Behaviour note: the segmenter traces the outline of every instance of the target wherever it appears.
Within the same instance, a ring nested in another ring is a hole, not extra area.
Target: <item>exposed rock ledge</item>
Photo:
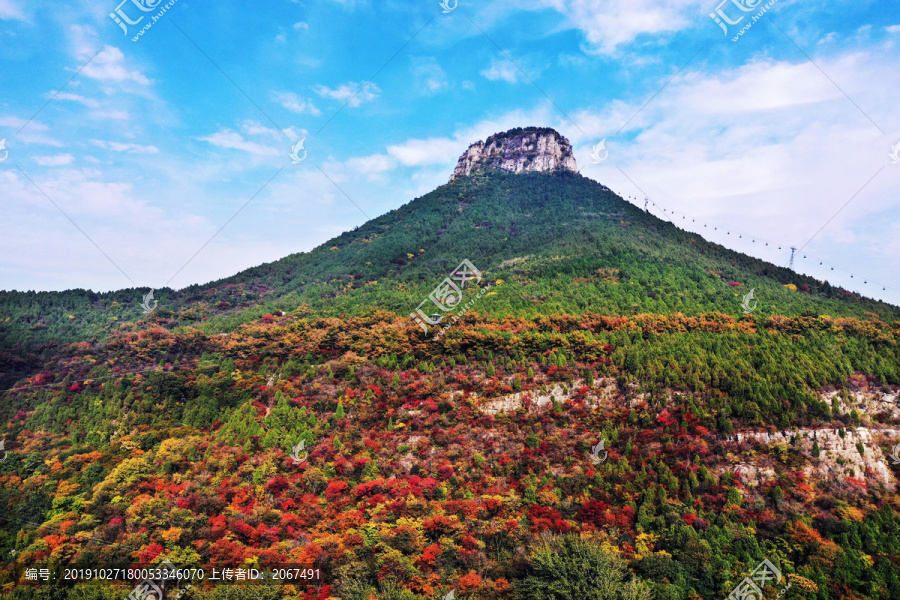
[[[578,172],[577,164],[569,141],[555,130],[548,128],[529,127],[524,129],[519,128],[492,135],[485,140],[472,144],[460,157],[450,181],[491,167],[513,173],[521,173],[535,171],[543,172],[563,170]]]
[[[841,437],[838,429],[827,428],[817,429],[804,429],[770,432],[737,432],[727,439],[739,442],[754,440],[767,444],[783,444],[811,454],[814,443],[818,443],[821,452],[818,458],[811,456],[802,469],[808,475],[813,475],[818,479],[843,479],[849,476],[873,478],[890,490],[894,488],[895,482],[887,461],[892,459],[886,456],[874,439],[890,440],[892,444],[900,443],[900,429],[879,429],[863,427],[845,428],[845,436]],[[744,480],[751,482],[773,477],[775,472],[770,468],[760,468],[750,465],[739,465],[735,469]],[[862,446],[865,454],[860,454],[857,446],[859,442]],[[798,445],[792,446],[796,434]]]

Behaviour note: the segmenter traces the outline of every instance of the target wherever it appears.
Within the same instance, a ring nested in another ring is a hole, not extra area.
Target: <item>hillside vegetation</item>
[[[767,598],[817,600],[900,598],[900,466],[887,457],[900,438],[900,316],[899,310],[724,249],[635,208],[594,182],[570,173],[515,175],[492,172],[460,179],[319,247],[209,285],[155,293],[161,305],[145,319],[137,307],[140,290],[111,293],[3,294],[1,305],[9,390],[0,395],[0,419],[7,457],[0,464],[0,567],[0,590],[12,600],[124,598],[132,586],[20,583],[25,568],[148,566],[165,558],[178,566],[295,566],[319,570],[316,580],[271,588],[258,585],[193,586],[185,600],[372,600],[459,598],[496,600],[723,599],[766,558],[780,568],[783,579],[763,589]],[[482,271],[482,280],[464,288],[465,301],[478,298],[471,312],[423,332],[408,316],[465,258]],[[739,300],[753,287],[759,306],[744,316]]]

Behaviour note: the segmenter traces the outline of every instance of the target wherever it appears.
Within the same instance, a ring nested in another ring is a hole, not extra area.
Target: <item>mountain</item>
[[[146,317],[140,305],[149,288],[100,293],[83,290],[60,292],[0,292],[0,385],[25,374],[60,343],[98,341],[118,329],[138,330],[150,323],[166,328],[193,326],[217,334],[270,312],[305,304],[324,315],[356,314],[372,304],[407,316],[445,271],[467,258],[490,276],[508,282],[500,297],[478,309],[492,316],[595,312],[629,315],[640,312],[697,315],[711,310],[741,316],[740,301],[752,288],[760,307],[753,315],[823,315],[890,320],[900,319],[900,309],[730,250],[640,210],[601,185],[561,165],[575,165],[568,142],[552,130],[528,128],[488,137],[487,148],[510,148],[508,166],[522,164],[516,156],[530,147],[542,147],[529,166],[556,165],[554,170],[511,174],[490,164],[470,162],[481,150],[467,151],[460,160],[475,170],[307,253],[299,253],[242,272],[223,280],[176,290],[153,290],[160,307]],[[600,269],[610,269],[614,277],[602,276]]]
[[[179,567],[297,567],[314,571],[293,588],[193,587],[187,599],[410,600],[443,597],[543,600],[577,592],[592,598],[725,599],[761,566],[777,568],[760,586],[765,598],[900,598],[900,310],[705,241],[626,202],[602,185],[569,169],[558,134],[529,128],[492,136],[470,156],[503,156],[501,162],[460,160],[473,167],[437,189],[320,246],[203,286],[154,291],[160,306],[145,316],[138,305],[147,291],[0,294],[3,372],[12,389],[1,394],[0,555],[11,562],[0,573],[0,586],[11,599],[123,597],[129,589],[56,583],[37,589],[17,581],[26,568],[148,566],[166,558]],[[518,170],[518,154],[537,147],[537,169]]]

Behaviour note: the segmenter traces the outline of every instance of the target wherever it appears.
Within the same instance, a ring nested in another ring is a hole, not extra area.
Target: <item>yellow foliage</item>
[[[545,488],[538,493],[537,496],[540,503],[546,506],[555,506],[559,502],[559,498],[553,489],[547,489]]]
[[[864,517],[864,514],[859,508],[849,507],[840,507],[835,509],[835,513],[843,519],[854,522],[862,521]]]
[[[73,494],[80,486],[77,482],[69,481],[60,481],[57,488],[57,496],[69,496]]]
[[[637,536],[635,543],[635,558],[639,559],[653,552],[655,544],[659,537],[657,534],[642,533]]]
[[[782,287],[784,287],[792,291],[796,291],[797,290],[797,286],[794,284],[786,284]]]
[[[817,593],[819,589],[817,584],[809,579],[795,574],[787,574],[787,579],[791,586],[801,592],[810,593]]]
[[[175,527],[173,526],[161,534],[164,540],[169,543],[174,543],[178,542],[183,532],[182,528]]]

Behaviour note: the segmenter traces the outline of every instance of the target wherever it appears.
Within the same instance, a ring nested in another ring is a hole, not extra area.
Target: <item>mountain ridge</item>
[[[343,300],[356,298],[363,303],[381,289],[380,305],[408,316],[434,281],[464,258],[506,280],[522,295],[549,295],[549,289],[536,294],[525,288],[531,285],[514,270],[532,273],[531,279],[548,277],[555,267],[563,278],[591,277],[599,268],[625,268],[625,285],[634,288],[618,299],[593,295],[594,309],[611,314],[632,314],[636,311],[695,314],[712,310],[740,313],[738,293],[754,288],[761,306],[757,314],[824,314],[900,320],[900,308],[872,300],[702,239],[627,202],[600,183],[568,171],[509,173],[491,169],[458,178],[310,251],[293,254],[207,284],[154,291],[160,308],[145,317],[138,304],[148,288],[121,290],[102,294],[83,290],[63,292],[0,292],[0,345],[6,348],[90,339],[146,320],[163,327],[196,326],[225,329],[275,309],[286,310],[303,303],[328,313],[355,309]],[[514,314],[584,311],[563,298],[549,296],[541,301],[503,307]],[[687,286],[679,289],[666,282],[662,271],[673,267]],[[670,306],[661,301],[668,297],[682,299]],[[703,280],[716,286],[703,291]],[[796,291],[786,290],[785,285],[798,286]],[[478,309],[491,311],[491,304]],[[500,266],[518,259],[518,264]]]

